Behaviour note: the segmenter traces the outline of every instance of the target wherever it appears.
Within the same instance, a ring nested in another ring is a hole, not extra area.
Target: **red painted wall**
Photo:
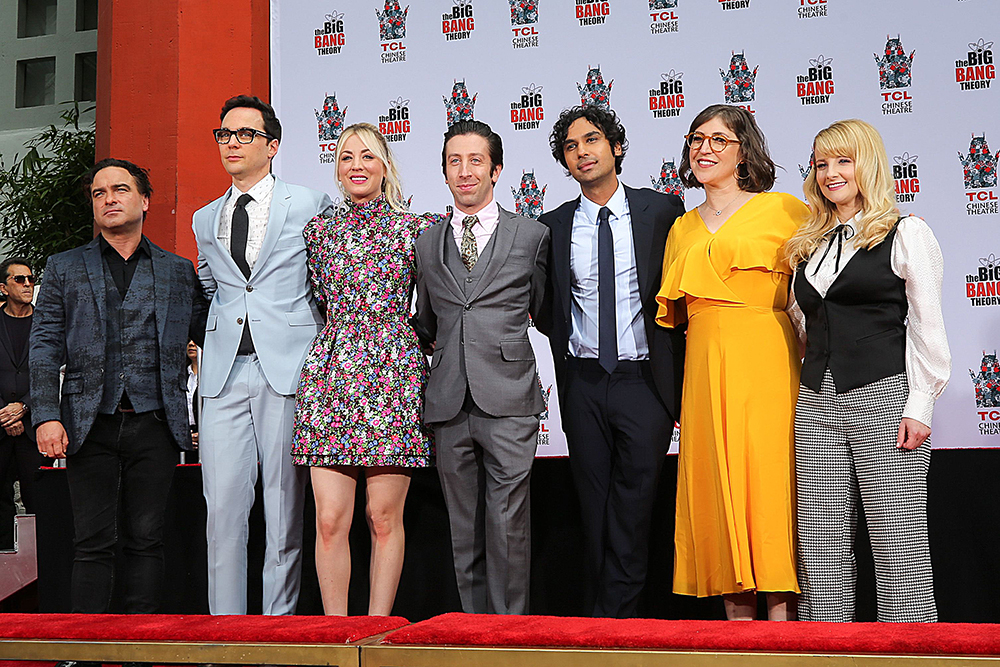
[[[231,182],[223,168],[210,130],[219,126],[219,112],[225,99],[244,92],[269,100],[269,0],[229,0],[220,3],[191,0],[105,0],[99,3],[97,100],[97,159],[108,157],[128,159],[149,170],[154,192],[143,231],[158,245],[194,260],[196,249],[190,225],[193,212],[222,194]]]

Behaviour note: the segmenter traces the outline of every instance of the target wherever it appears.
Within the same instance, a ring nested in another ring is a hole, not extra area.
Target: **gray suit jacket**
[[[202,367],[199,372],[199,392],[202,397],[216,397],[222,391],[236,356],[243,330],[243,317],[248,318],[260,366],[271,387],[280,394],[291,395],[295,393],[308,347],[323,325],[309,286],[303,228],[307,222],[333,204],[324,193],[276,179],[262,248],[249,277],[244,276],[227,248],[217,237],[223,208],[230,191],[194,213],[192,224],[198,247],[198,274],[211,304],[208,318]]]
[[[106,318],[108,314],[103,262],[99,242],[96,237],[92,242],[78,248],[51,256],[46,265],[35,308],[29,345],[33,425],[55,420],[61,420],[69,439],[68,456],[77,452],[92,427],[102,397],[104,378]],[[189,340],[202,342],[207,304],[190,261],[150,243],[159,352],[159,372],[162,398],[168,425],[177,444],[184,449],[191,449],[186,400],[186,348]],[[60,402],[59,372],[63,363],[66,367]]]
[[[416,242],[417,308],[415,327],[424,343],[435,342],[430,375],[425,391],[424,419],[428,424],[445,422],[456,416],[462,408],[468,387],[477,406],[492,416],[527,416],[540,414],[544,406],[537,378],[535,358],[528,336],[529,316],[537,313],[542,304],[550,230],[536,221],[517,216],[501,208],[491,256],[477,287],[467,296],[444,260],[445,243],[455,243],[449,217],[427,230]]]

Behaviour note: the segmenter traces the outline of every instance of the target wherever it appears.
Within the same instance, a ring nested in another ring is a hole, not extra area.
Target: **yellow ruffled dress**
[[[798,391],[800,367],[796,334],[785,311],[791,270],[779,257],[779,249],[804,221],[809,211],[799,199],[782,193],[759,193],[734,213],[715,234],[710,233],[696,208],[674,222],[666,243],[657,322],[668,328],[688,323],[680,427],[673,591],[678,594],[708,596],[753,591],[798,591],[795,563],[793,416]]]

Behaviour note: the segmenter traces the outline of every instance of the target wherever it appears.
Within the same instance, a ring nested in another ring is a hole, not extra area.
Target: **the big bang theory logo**
[[[610,13],[610,0],[575,0],[575,14],[580,26],[600,25],[605,23]]]
[[[738,10],[746,8],[750,6],[750,0],[718,0],[718,3],[722,10],[726,11],[733,10]]]
[[[997,169],[1000,158],[1000,151],[996,154],[991,154],[985,133],[980,137],[973,134],[970,142],[968,154],[957,153],[962,166],[967,199],[966,208],[967,215],[998,214],[997,179]]]
[[[1000,363],[998,359],[996,349],[991,355],[984,350],[978,371],[969,368],[969,371],[974,388],[980,435],[993,435],[1000,434]]]
[[[475,28],[475,23],[473,13],[473,5],[471,0],[453,0],[454,4],[450,12],[442,15],[442,31],[447,41],[468,39]]]
[[[749,103],[755,100],[755,80],[759,65],[751,71],[748,66],[744,52],[737,53],[733,50],[728,72],[720,68],[720,74],[724,83],[726,103],[737,105],[752,113],[756,112]]]
[[[652,34],[659,34],[670,33],[679,31],[679,18],[676,11],[672,11],[677,8],[678,0],[648,0],[649,6],[650,17],[652,21],[650,28]]]
[[[538,6],[539,0],[509,0],[510,10],[510,18],[513,36],[512,45],[513,49],[535,48],[539,46],[539,33],[537,28],[538,18]]]
[[[401,97],[390,101],[387,113],[378,117],[379,130],[384,136],[387,142],[398,142],[405,141],[411,131],[409,100]]]
[[[375,10],[380,26],[380,38],[382,49],[381,59],[382,63],[402,62],[406,60],[406,54],[404,41],[406,34],[406,23],[409,6],[402,10],[397,0],[385,0],[383,11]]]
[[[893,38],[887,35],[887,39],[884,51],[884,57],[874,53],[875,60],[879,68],[881,95],[883,100],[882,109],[884,115],[904,113],[913,113],[912,98],[908,89],[912,82],[912,62],[916,51],[911,51],[908,57],[903,47],[900,36]]]
[[[345,43],[344,21],[343,20],[344,14],[335,10],[325,15],[322,27],[314,29],[314,46],[318,56],[323,56],[339,54]]]
[[[544,118],[544,113],[542,95],[542,87],[532,83],[522,88],[522,93],[519,99],[510,103],[511,112],[510,119],[514,129],[520,131],[537,129]]]
[[[917,161],[918,156],[905,152],[901,155],[894,156],[892,170],[897,203],[906,203],[913,202],[920,189]]]
[[[988,89],[996,76],[992,47],[994,42],[987,42],[982,38],[975,42],[968,44],[968,51],[964,59],[956,60],[955,64],[956,70],[956,82],[963,91],[983,89]]]
[[[339,138],[345,126],[344,121],[348,107],[340,108],[335,93],[325,95],[322,110],[314,109],[318,127],[318,138],[320,151],[319,160],[320,164],[332,163],[335,159],[334,155]]]
[[[828,0],[798,0],[797,14],[799,19],[807,19],[811,18],[824,17],[828,16],[827,9]]]
[[[1000,305],[1000,296],[998,292],[1000,288],[1000,259],[992,252],[988,257],[980,258],[976,273],[966,275],[966,285],[967,297],[973,307],[995,306]]]
[[[835,90],[832,66],[833,59],[820,54],[817,58],[809,59],[809,66],[805,75],[798,75],[796,81],[796,94],[802,105],[828,104]]]
[[[649,108],[655,118],[665,118],[679,116],[685,105],[682,80],[683,72],[677,72],[672,69],[668,73],[661,73],[661,80],[657,86],[649,90]]]

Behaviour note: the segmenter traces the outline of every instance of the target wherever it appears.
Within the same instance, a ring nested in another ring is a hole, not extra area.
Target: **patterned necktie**
[[[249,221],[246,206],[254,198],[248,194],[242,194],[237,201],[232,220],[231,241],[231,255],[245,277],[249,278],[251,272],[246,257]]]
[[[462,224],[463,230],[460,250],[461,258],[467,270],[471,271],[477,263],[478,257],[477,243],[472,228],[478,221],[478,217],[474,215],[464,217]]]
[[[614,244],[609,220],[611,212],[608,207],[601,207],[598,217],[598,273],[599,327],[598,333],[599,355],[599,363],[610,375],[615,369],[618,362],[616,311]]]

